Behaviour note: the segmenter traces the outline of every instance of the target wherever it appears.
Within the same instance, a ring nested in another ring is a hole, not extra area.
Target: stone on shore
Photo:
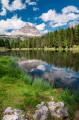
[[[48,109],[45,103],[43,101],[42,103],[37,105],[36,108],[37,106],[37,110],[35,112],[34,117],[33,115],[34,120],[46,120],[48,116]]]
[[[48,108],[52,118],[55,117],[59,118],[62,117],[63,118],[68,117],[68,108],[64,106],[64,103],[62,102],[48,102]]]
[[[18,109],[14,109],[11,107],[10,107],[6,108],[6,110],[4,111],[4,115],[2,120],[26,120],[24,115],[22,115],[22,111]]]

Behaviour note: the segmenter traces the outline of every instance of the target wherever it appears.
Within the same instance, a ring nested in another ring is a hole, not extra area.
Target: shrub
[[[31,85],[32,81],[32,77],[26,74],[23,76],[23,79],[25,83],[26,84]]]
[[[38,78],[35,78],[32,86],[36,89],[47,90],[51,89],[50,88],[50,84],[42,79]]]

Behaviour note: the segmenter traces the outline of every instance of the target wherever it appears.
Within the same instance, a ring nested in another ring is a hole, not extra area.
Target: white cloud
[[[39,8],[33,7],[34,12],[35,11],[39,10]]]
[[[6,15],[6,9],[3,7],[1,12],[0,13],[1,17],[2,16]]]
[[[9,31],[7,30],[17,30],[24,26],[26,22],[24,22],[20,19],[22,18],[17,18],[17,16],[15,14],[11,19],[3,20],[0,21],[0,34],[5,34]]]
[[[29,5],[36,5],[38,3],[34,2],[29,1],[31,0],[26,0],[26,3]]]
[[[17,15],[15,15],[10,19],[4,20],[0,20],[0,34],[9,34],[14,33],[12,32],[20,29],[28,22],[26,22],[22,21],[21,18],[18,18]],[[45,24],[43,23],[39,25],[34,25],[36,24],[29,23],[32,27],[35,26],[36,26],[37,29],[41,31],[43,31],[45,28]],[[11,32],[8,32],[8,30],[11,30]]]
[[[47,29],[45,30],[46,25],[44,24],[46,23],[43,23],[39,25],[36,25],[36,28],[42,33],[40,34],[45,34],[49,32]]]
[[[62,13],[71,13],[72,12],[79,13],[79,9],[78,11],[77,7],[73,6],[68,6],[62,9]]]
[[[45,34],[49,32],[49,31],[47,29],[42,32]]]
[[[51,27],[57,27],[65,25],[69,22],[71,21],[78,20],[79,18],[79,13],[78,15],[79,11],[75,6],[69,6],[67,7],[66,7],[62,9],[62,13],[57,13],[56,10],[52,10],[52,9],[47,12],[48,13],[44,13],[39,17],[45,22],[49,22],[49,25],[51,25]]]
[[[58,23],[54,24],[52,23],[53,22],[49,23],[52,28],[55,28],[60,26],[67,25],[67,23],[63,23],[62,21],[62,23]]]
[[[0,15],[6,15],[6,10],[12,11],[17,10],[25,9],[26,7],[26,5],[22,3],[22,0],[15,0],[11,3],[13,4],[9,4],[10,0],[1,0],[2,8],[2,13],[1,11]]]
[[[76,21],[69,22],[69,25],[74,24],[78,24],[79,22],[79,21],[75,20]]]
[[[46,25],[44,24],[46,23],[43,23],[39,25],[36,25],[36,28],[41,31],[44,30]]]
[[[37,17],[32,18],[36,20],[39,18]]]
[[[10,0],[1,0],[3,7],[6,8],[6,9],[11,11],[24,9],[26,7],[25,4],[22,3],[22,0],[14,0],[10,6],[9,1]]]
[[[2,7],[2,11],[0,13],[1,17],[2,16],[6,15],[7,11],[6,13],[7,10],[12,12],[12,11],[25,9],[26,8],[26,4],[31,5],[36,5],[38,3],[36,2],[31,2],[31,0],[26,0],[25,3],[22,3],[22,0],[15,0],[10,4],[9,5],[10,1],[11,0],[0,0]],[[35,8],[34,6],[33,10],[35,11],[39,9],[40,8]]]

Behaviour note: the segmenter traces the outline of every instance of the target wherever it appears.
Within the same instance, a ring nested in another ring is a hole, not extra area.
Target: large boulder
[[[25,120],[25,116],[23,114],[22,116],[22,111],[18,109],[14,109],[11,107],[10,107],[6,108],[6,110],[4,111],[4,115],[2,120]]]
[[[61,117],[64,118],[68,117],[68,108],[64,106],[64,103],[62,102],[48,102],[48,108],[52,118],[56,117],[59,118]]]
[[[48,108],[47,108],[45,103],[43,101],[42,103],[37,105],[36,108],[37,106],[37,110],[35,112],[34,117],[33,115],[34,120],[46,120],[48,116]]]

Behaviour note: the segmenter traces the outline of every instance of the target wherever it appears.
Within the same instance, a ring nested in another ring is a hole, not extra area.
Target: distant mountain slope
[[[39,30],[35,27],[35,25],[28,23],[26,23],[24,27],[23,27],[19,30],[12,32],[11,36],[15,37],[16,36],[24,36],[33,37],[37,37],[41,36],[41,34]]]
[[[75,28],[79,23],[73,23],[69,25],[69,28]]]

